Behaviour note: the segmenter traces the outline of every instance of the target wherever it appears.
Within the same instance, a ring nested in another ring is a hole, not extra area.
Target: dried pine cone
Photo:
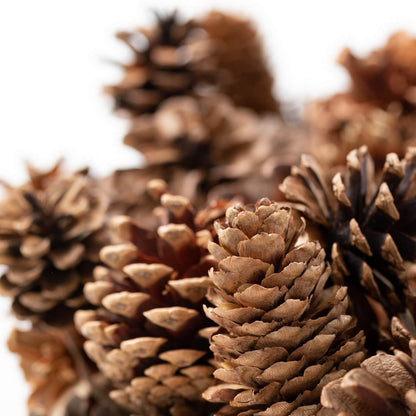
[[[361,59],[357,58],[347,49],[342,52],[338,60],[348,71],[352,81],[351,89],[347,92],[335,95],[329,99],[312,103],[309,107],[307,118],[311,128],[312,141],[311,150],[316,149],[316,155],[322,161],[330,165],[342,164],[347,152],[363,144],[367,145],[375,160],[377,169],[383,167],[385,153],[394,152],[403,158],[407,147],[416,144],[416,66],[414,62],[416,55],[416,39],[401,31],[391,36],[384,47],[371,53],[367,58]]]
[[[322,393],[321,401],[324,408],[319,412],[318,416],[413,416],[416,411],[416,340],[408,333],[408,348],[411,354],[396,349],[393,355],[380,352],[364,361],[359,368],[350,371],[340,379],[332,382],[325,386]],[[393,325],[398,325],[398,321],[393,320]]]
[[[14,297],[12,309],[19,318],[45,321],[49,323],[65,323],[72,319],[73,311],[84,305],[85,301],[82,291],[84,283],[89,280],[92,269],[98,260],[97,244],[99,244],[97,232],[103,225],[107,203],[107,198],[92,179],[87,176],[86,172],[79,172],[69,175],[62,174],[58,165],[48,172],[42,173],[32,168],[29,169],[30,181],[19,187],[7,187],[7,195],[0,203],[0,263],[9,266],[0,281],[0,293]]]
[[[261,117],[246,108],[237,108],[225,96],[213,95],[203,98],[175,97],[166,101],[155,114],[140,117],[135,119],[129,132],[125,137],[124,142],[142,153],[149,168],[162,172],[162,178],[168,181],[170,189],[179,192],[186,192],[185,196],[198,203],[200,199],[204,200],[208,191],[218,196],[225,193],[242,189],[251,202],[264,195],[274,197],[276,176],[283,173],[288,174],[290,165],[298,160],[299,147],[303,138],[300,132],[287,126],[276,116]],[[248,181],[258,181],[257,187],[251,189],[243,184]]]
[[[156,14],[157,24],[151,29],[139,29],[133,32],[121,32],[116,35],[134,52],[134,59],[129,65],[124,65],[124,77],[118,85],[107,87],[106,91],[114,97],[115,107],[134,117],[141,114],[154,112],[163,101],[171,96],[193,94],[199,85],[212,74],[213,64],[211,57],[211,43],[195,23],[190,21],[183,23],[179,22],[175,13],[164,16]]]
[[[58,331],[33,329],[28,331],[20,331],[16,329],[11,334],[8,341],[8,346],[11,351],[17,354],[26,379],[31,387],[31,394],[28,400],[28,408],[30,416],[48,416],[56,403],[65,391],[77,382],[79,375],[76,370],[74,363]],[[76,339],[76,332],[72,334]]]
[[[220,366],[214,374],[223,384],[209,388],[203,396],[210,401],[229,403],[216,415],[271,415],[276,416],[299,415],[315,415],[319,407],[320,391],[325,384],[342,376],[346,371],[359,365],[364,356],[363,346],[364,340],[363,333],[355,330],[355,320],[347,314],[348,300],[346,287],[326,285],[331,269],[325,261],[325,253],[317,242],[298,242],[304,230],[304,224],[291,209],[283,207],[266,199],[261,199],[252,210],[238,206],[228,209],[226,215],[226,225],[216,224],[220,245],[210,242],[209,249],[219,263],[219,270],[210,274],[216,287],[208,291],[208,298],[216,307],[206,309],[207,316],[221,326],[217,334],[212,336],[211,347]]]
[[[208,254],[206,246],[212,235],[209,225],[224,212],[224,206],[218,205],[195,216],[186,198],[164,194],[161,201],[169,210],[169,223],[158,228],[156,232],[141,228],[129,217],[116,217],[115,226],[123,243],[106,247],[101,250],[101,258],[106,267],[98,266],[94,272],[95,281],[84,286],[86,297],[93,304],[99,306],[97,310],[76,312],[75,319],[77,326],[86,339],[85,350],[106,377],[113,381],[114,390],[110,394],[111,398],[131,412],[141,415],[162,415],[183,416],[193,414],[208,415],[212,410],[211,405],[202,403],[201,393],[213,383],[211,357],[208,347],[209,327],[211,323],[203,316],[202,305],[210,280],[207,276],[208,269],[216,263]]]
[[[288,200],[295,202],[297,207],[316,227],[313,231],[318,233],[331,257],[333,278],[337,284],[345,284],[349,287],[351,299],[360,323],[367,330],[367,340],[375,341],[371,348],[378,349],[377,340],[379,335],[376,316],[388,323],[384,318],[404,311],[403,292],[403,284],[398,277],[403,267],[403,259],[414,261],[416,256],[414,221],[416,148],[409,148],[405,158],[401,160],[394,153],[387,155],[381,178],[377,182],[374,176],[374,163],[365,146],[348,154],[345,174],[337,173],[332,180],[332,189],[326,179],[321,168],[311,156],[303,156],[300,166],[292,168],[292,175],[285,179],[281,187]]]
[[[230,97],[235,105],[250,108],[259,113],[279,111],[279,105],[273,96],[273,78],[270,73],[264,54],[261,40],[256,29],[250,21],[240,17],[229,15],[217,11],[213,11],[197,21],[206,32],[214,45],[212,53],[219,76],[217,80],[217,90]]]

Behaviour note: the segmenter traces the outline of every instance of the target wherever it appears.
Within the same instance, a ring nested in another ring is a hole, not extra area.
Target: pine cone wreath
[[[76,325],[87,340],[85,350],[104,375],[113,382],[114,389],[110,394],[111,398],[134,414],[153,416],[161,415],[182,416],[194,414],[210,415],[213,406],[202,402],[201,393],[214,382],[208,339],[211,323],[202,313],[202,305],[210,280],[207,276],[208,270],[216,263],[208,254],[206,247],[214,232],[210,224],[224,213],[225,206],[218,204],[195,215],[188,201],[182,197],[164,194],[161,201],[168,210],[169,223],[161,226],[155,231],[143,229],[128,217],[116,217],[114,224],[117,232],[123,243],[105,247],[101,250],[101,258],[106,267],[98,266],[94,272],[95,281],[85,286],[85,295],[92,304],[98,306],[97,310],[77,312],[75,316]]]
[[[361,367],[350,371],[340,379],[332,382],[325,386],[322,393],[321,401],[324,408],[319,412],[317,416],[413,416],[416,411],[416,340],[406,331],[406,338],[401,340],[408,343],[408,351],[395,350],[393,355],[381,352],[363,361]],[[392,326],[398,326],[398,320],[394,318]],[[393,327],[392,332],[396,335]]]
[[[124,73],[122,81],[117,85],[106,87],[105,91],[113,96],[116,110],[121,110],[128,115],[133,117],[147,113],[153,113],[164,100],[172,96],[194,94],[198,86],[212,77],[214,66],[211,57],[212,44],[201,29],[193,21],[180,22],[175,12],[164,16],[156,13],[157,23],[152,29],[142,28],[132,32],[121,32],[116,35],[133,51],[134,59],[130,64],[123,65]]]
[[[369,347],[374,351],[381,347],[377,341],[381,335],[379,331],[390,324],[388,318],[405,311],[405,306],[403,291],[405,283],[398,278],[404,268],[403,260],[415,261],[416,255],[414,219],[416,148],[409,148],[405,158],[401,160],[393,153],[387,155],[380,181],[375,179],[373,161],[365,146],[350,152],[347,158],[345,173],[337,173],[332,180],[332,190],[321,168],[312,156],[303,156],[300,166],[293,167],[291,176],[285,179],[281,187],[288,200],[294,202],[296,207],[316,226],[310,230],[317,233],[323,242],[332,262],[332,276],[337,284],[347,285],[361,326],[365,328]]]
[[[218,270],[209,274],[216,287],[209,289],[208,298],[215,306],[206,308],[206,315],[220,326],[220,330],[212,336],[211,347],[220,366],[213,375],[224,383],[209,388],[203,396],[210,401],[228,403],[216,415],[256,415],[260,416],[315,415],[319,407],[320,391],[325,384],[342,376],[350,369],[358,366],[364,356],[364,335],[355,329],[355,319],[347,314],[348,300],[346,287],[326,284],[330,273],[330,267],[325,260],[325,252],[317,242],[299,241],[304,232],[304,222],[290,209],[262,198],[254,208],[238,206],[227,209],[226,224],[216,223],[220,245],[210,242],[209,249],[219,263]]]
[[[108,200],[105,194],[85,172],[79,172],[67,175],[62,172],[57,164],[53,169],[45,173],[29,167],[30,181],[19,187],[6,186],[7,193],[0,205],[0,262],[8,267],[0,281],[0,293],[13,297],[12,310],[18,318],[46,322],[50,324],[65,324],[72,320],[73,311],[84,305],[85,301],[82,291],[84,283],[89,280],[92,269],[98,260],[97,247],[100,243],[98,231],[103,226]]]
[[[316,148],[316,155],[330,166],[341,164],[349,151],[363,144],[367,145],[375,160],[377,169],[383,167],[385,153],[394,152],[403,158],[407,147],[416,145],[416,66],[414,62],[416,55],[416,40],[402,31],[391,36],[384,47],[371,53],[367,58],[360,59],[356,57],[347,49],[342,52],[337,61],[348,70],[352,83],[350,90],[345,93],[337,94],[328,99],[311,103],[306,114],[311,131],[312,151]]]
[[[30,416],[50,416],[53,408],[63,393],[69,388],[77,382],[79,375],[76,370],[73,360],[60,336],[56,331],[50,330],[46,330],[32,329],[28,331],[22,331],[15,329],[11,334],[8,341],[9,350],[17,354],[26,379],[31,387],[31,394],[28,400],[28,408]],[[72,336],[77,337],[76,331]]]
[[[200,200],[205,201],[207,192],[211,192],[217,198],[235,191],[234,186],[244,188],[239,184],[248,181],[257,181],[259,186],[244,189],[251,203],[263,195],[274,197],[276,183],[281,176],[289,174],[289,167],[298,160],[299,149],[304,137],[299,129],[286,126],[277,116],[261,117],[249,109],[234,106],[227,97],[220,95],[212,95],[204,98],[182,97],[175,97],[166,101],[154,115],[143,116],[135,119],[129,132],[125,137],[124,143],[143,153],[148,168],[160,171],[172,191],[182,192],[197,205],[201,205]]]
[[[206,32],[214,45],[212,54],[216,65],[216,70],[219,75],[217,82],[217,91],[229,96],[235,105],[250,108],[258,113],[273,112],[279,112],[279,104],[273,96],[273,78],[271,74],[264,54],[262,41],[252,22],[246,19],[216,11],[212,11],[197,21]]]

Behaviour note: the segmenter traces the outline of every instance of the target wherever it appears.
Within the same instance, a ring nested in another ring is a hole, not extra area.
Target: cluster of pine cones
[[[273,82],[256,29],[249,20],[215,11],[190,21],[183,21],[175,14],[157,15],[154,26],[116,35],[132,50],[132,61],[122,65],[123,79],[104,90],[114,99],[115,110],[130,121],[124,143],[142,153],[145,163],[140,168],[117,171],[107,178],[90,177],[88,170],[67,173],[59,162],[46,173],[28,165],[29,181],[18,188],[3,184],[6,192],[0,204],[0,263],[5,266],[0,282],[0,293],[12,297],[12,314],[30,324],[26,330],[14,330],[9,339],[9,349],[18,355],[32,393],[28,400],[29,416],[403,416],[416,414],[416,151],[416,78],[416,39],[403,32],[392,35],[384,47],[361,59],[345,49],[338,59],[352,77],[349,90],[307,105],[304,118],[287,120],[272,90]]]

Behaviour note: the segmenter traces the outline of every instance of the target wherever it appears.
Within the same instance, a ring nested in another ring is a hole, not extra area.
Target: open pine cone
[[[321,401],[324,408],[319,412],[317,416],[413,416],[416,411],[416,340],[401,326],[400,331],[405,332],[405,337],[401,336],[401,342],[407,341],[407,347],[405,351],[395,350],[393,355],[380,352],[361,363],[361,367],[350,371],[340,379],[332,382],[325,386],[322,393]],[[394,318],[392,332],[397,337],[394,326],[400,327],[401,322]]]
[[[134,52],[134,59],[129,65],[124,65],[124,76],[121,82],[117,85],[106,87],[106,92],[112,95],[115,101],[115,107],[134,117],[146,113],[153,113],[165,99],[178,95],[193,95],[198,85],[211,77],[213,66],[211,55],[212,44],[194,22],[189,21],[184,23],[178,21],[176,13],[163,16],[156,14],[157,24],[151,29],[142,28],[132,32],[121,32],[116,35]]]
[[[33,329],[28,331],[20,331],[16,329],[11,334],[8,341],[8,346],[11,351],[17,354],[26,379],[31,387],[31,394],[28,400],[28,408],[30,416],[50,416],[54,406],[64,392],[77,382],[79,375],[76,370],[74,363],[65,345],[57,331]],[[79,338],[75,331],[72,335]]]
[[[206,247],[214,232],[210,224],[224,213],[225,208],[220,204],[201,212],[196,218],[186,198],[164,194],[161,201],[169,211],[169,223],[158,228],[156,232],[141,228],[129,217],[116,217],[114,224],[119,236],[124,242],[120,244],[104,247],[101,252],[101,258],[106,267],[98,266],[94,272],[95,282],[85,285],[85,294],[88,300],[99,308],[95,310],[77,312],[75,316],[76,325],[87,340],[85,350],[104,375],[113,382],[113,390],[109,396],[132,413],[152,416],[163,415],[182,416],[194,414],[209,415],[213,406],[202,402],[202,392],[215,382],[208,341],[212,323],[203,315],[202,308],[205,294],[211,283],[207,275],[209,268],[216,264]]]
[[[286,126],[277,116],[261,117],[249,109],[234,106],[227,97],[220,95],[212,95],[204,98],[182,97],[174,97],[163,103],[155,114],[140,117],[133,120],[131,129],[125,137],[124,142],[142,153],[149,168],[160,171],[172,190],[178,192],[185,192],[185,196],[198,204],[200,198],[205,202],[207,191],[218,197],[231,192],[243,191],[251,202],[264,195],[274,197],[275,184],[280,177],[289,173],[289,166],[297,162],[299,150],[303,137],[297,129]],[[244,188],[244,182],[257,181],[257,186]]]
[[[332,276],[336,283],[347,285],[360,323],[367,331],[367,339],[376,341],[379,335],[376,316],[381,313],[378,318],[389,324],[384,318],[404,311],[405,305],[403,301],[403,283],[399,279],[399,275],[404,266],[403,259],[412,261],[416,260],[416,252],[414,222],[416,148],[409,148],[405,158],[401,160],[394,153],[387,155],[381,178],[377,181],[374,176],[374,163],[365,146],[348,154],[345,174],[337,173],[332,180],[332,190],[319,164],[311,156],[303,156],[301,165],[292,168],[292,175],[285,179],[281,187],[288,200],[296,203],[296,207],[316,226],[311,232],[317,232],[331,257],[333,271]],[[380,347],[377,343],[371,347],[375,349]]]
[[[218,75],[217,84],[217,91],[229,96],[235,105],[250,108],[258,113],[279,112],[279,105],[273,96],[273,80],[265,58],[261,40],[252,22],[243,18],[226,14],[216,11],[212,11],[198,20],[198,24],[205,30],[214,47],[212,53]]]
[[[84,305],[85,301],[82,291],[84,283],[90,279],[92,269],[98,260],[98,232],[103,225],[108,201],[106,196],[91,178],[84,172],[79,172],[68,175],[62,173],[58,165],[48,172],[42,173],[30,167],[30,181],[19,187],[7,187],[7,193],[0,205],[0,262],[8,267],[0,282],[0,292],[13,297],[13,311],[19,318],[64,323],[72,319],[73,311]]]
[[[229,403],[216,415],[256,415],[260,416],[315,415],[319,407],[320,391],[325,384],[342,376],[346,371],[359,365],[364,356],[364,334],[355,330],[355,319],[347,314],[348,303],[347,288],[334,285],[326,285],[331,270],[325,259],[325,253],[317,242],[298,242],[304,230],[304,222],[290,209],[262,198],[253,209],[238,206],[227,209],[226,224],[216,223],[220,245],[210,242],[209,249],[219,263],[217,271],[209,273],[216,288],[209,289],[208,298],[216,307],[206,308],[206,314],[220,326],[218,333],[212,336],[211,347],[220,366],[213,375],[224,383],[210,388],[203,395],[209,401]]]
[[[367,145],[375,160],[377,168],[383,168],[385,153],[394,152],[403,157],[408,146],[416,145],[416,40],[402,31],[391,36],[384,47],[371,53],[368,57],[361,59],[357,58],[347,49],[342,52],[337,61],[348,70],[352,83],[349,92],[337,94],[325,100],[315,102],[310,105],[306,116],[311,128],[312,141],[311,150],[316,149],[316,157],[330,165],[342,164],[347,152],[363,144]]]

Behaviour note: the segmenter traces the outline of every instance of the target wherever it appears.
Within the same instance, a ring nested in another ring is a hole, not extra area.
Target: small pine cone
[[[124,76],[121,82],[117,85],[106,87],[106,92],[113,96],[115,103],[115,108],[133,117],[147,113],[153,113],[164,100],[170,97],[178,95],[194,95],[199,84],[213,77],[214,64],[211,58],[212,43],[198,26],[194,22],[188,21],[184,23],[179,22],[175,12],[166,16],[156,14],[157,24],[151,29],[142,28],[132,32],[121,32],[116,35],[133,51],[134,59],[131,63],[123,66]]]
[[[416,106],[416,39],[404,32],[398,32],[390,36],[385,46],[378,50],[373,51],[368,57],[360,59],[353,55],[350,50],[346,49],[342,52],[338,59],[339,63],[347,69],[352,80],[352,84],[350,94],[357,102],[366,102],[381,108],[387,108],[391,103],[396,102],[401,104],[405,112],[413,111]]]
[[[279,112],[279,105],[273,96],[273,78],[268,67],[264,53],[261,39],[252,22],[243,18],[222,13],[218,11],[213,11],[197,21],[207,33],[210,40],[214,43],[213,56],[219,76],[217,83],[218,91],[230,97],[235,105],[250,108],[259,113]]]
[[[407,342],[409,351],[394,350],[394,355],[380,352],[362,362],[361,367],[350,371],[340,379],[332,382],[325,386],[322,392],[321,401],[323,408],[317,416],[413,416],[416,411],[416,340],[406,331]],[[393,318],[393,325],[398,325],[398,320]],[[393,327],[393,335],[395,335]]]
[[[68,175],[60,173],[59,164],[45,174],[29,167],[30,181],[22,186],[15,188],[8,186],[6,198],[0,202],[0,263],[9,266],[0,281],[0,293],[14,297],[12,308],[16,316],[22,319],[40,320],[52,324],[62,324],[72,320],[73,311],[84,305],[85,301],[82,291],[84,283],[89,280],[92,269],[98,260],[98,246],[102,237],[98,232],[103,225],[108,201],[107,197],[92,179],[84,171]]]
[[[8,346],[11,351],[17,354],[26,379],[31,387],[31,394],[28,400],[28,408],[30,416],[49,416],[54,406],[64,392],[78,381],[78,376],[72,358],[57,331],[33,329],[28,331],[20,331],[16,329],[11,332],[8,342]],[[73,334],[74,338],[80,337],[74,332]]]
[[[256,204],[254,211],[237,206],[226,210],[226,225],[217,224],[217,231],[220,245],[210,242],[209,249],[219,263],[218,271],[210,273],[215,286],[208,291],[208,298],[216,307],[205,308],[206,315],[222,327],[212,338],[211,347],[220,366],[213,375],[224,383],[210,388],[203,395],[209,401],[229,403],[217,415],[261,416],[314,415],[319,408],[319,398],[322,387],[327,383],[340,377],[350,369],[358,366],[364,356],[364,335],[355,329],[355,320],[347,314],[348,300],[346,287],[326,285],[331,269],[325,261],[325,253],[317,242],[298,242],[304,230],[304,222],[290,209],[264,199]]]
[[[202,392],[214,382],[208,339],[211,323],[202,313],[202,304],[211,280],[207,277],[208,269],[216,264],[206,248],[214,233],[209,224],[224,213],[225,208],[219,205],[195,215],[188,201],[182,197],[163,194],[162,203],[169,211],[169,223],[158,228],[156,232],[141,228],[129,217],[115,217],[114,225],[122,244],[104,247],[101,252],[101,258],[106,267],[98,266],[94,272],[95,281],[85,285],[85,295],[92,304],[99,306],[97,310],[76,312],[75,323],[86,340],[85,350],[104,375],[113,382],[114,389],[110,394],[111,398],[131,412],[153,416],[161,415],[184,416],[193,414],[208,415],[212,410],[211,405],[202,402]]]
[[[333,278],[337,284],[347,285],[360,325],[365,329],[368,341],[376,342],[370,347],[374,351],[381,347],[376,343],[380,335],[377,320],[382,321],[388,330],[389,322],[387,318],[404,311],[405,305],[403,301],[403,283],[398,279],[404,266],[403,260],[415,261],[416,257],[414,219],[416,148],[409,148],[405,158],[401,160],[394,153],[387,155],[380,181],[376,181],[374,175],[374,163],[365,146],[348,153],[345,175],[339,172],[332,178],[332,189],[318,163],[311,156],[303,156],[300,166],[292,168],[292,175],[285,179],[281,187],[288,200],[296,203],[296,207],[317,227],[311,231],[318,233],[331,257]]]
[[[275,184],[278,180],[277,176],[289,173],[289,167],[298,160],[300,140],[304,139],[300,131],[286,126],[277,116],[261,117],[249,109],[234,106],[226,96],[212,94],[204,98],[183,97],[174,97],[163,103],[155,114],[141,117],[135,119],[129,132],[124,139],[124,143],[141,152],[144,156],[148,168],[160,171],[172,191],[181,192],[186,191],[186,196],[198,205],[200,199],[205,200],[207,192],[212,191],[218,198],[236,186],[241,189],[240,182],[257,180],[260,187],[244,189],[250,202],[255,201],[263,194],[274,198]],[[221,184],[221,190],[213,189]]]
[[[352,83],[349,91],[335,95],[326,100],[313,102],[308,106],[307,117],[311,133],[311,150],[319,160],[331,166],[342,164],[348,152],[361,145],[366,145],[375,159],[376,167],[382,169],[386,153],[394,152],[403,158],[407,147],[416,145],[416,67],[414,63],[416,58],[416,39],[401,31],[391,36],[384,47],[371,53],[367,58],[361,59],[355,57],[347,48],[341,54],[337,61],[348,70]]]

